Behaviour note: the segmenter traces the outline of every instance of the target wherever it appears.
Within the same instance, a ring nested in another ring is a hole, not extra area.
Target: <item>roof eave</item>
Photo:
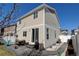
[[[17,19],[18,21],[27,16],[35,12],[35,11],[40,9],[44,7],[49,8],[55,11],[56,12],[54,8],[51,7],[46,4],[43,4],[35,8],[29,12]]]

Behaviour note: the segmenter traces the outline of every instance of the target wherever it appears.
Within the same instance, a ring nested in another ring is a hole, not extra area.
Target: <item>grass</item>
[[[10,51],[3,46],[5,45],[0,45],[0,56],[15,56],[15,53],[11,51]]]

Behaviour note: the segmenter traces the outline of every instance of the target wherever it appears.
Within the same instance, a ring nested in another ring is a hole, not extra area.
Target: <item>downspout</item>
[[[77,33],[76,36],[76,41],[77,51],[76,52],[78,56],[78,46],[77,37]]]
[[[45,8],[47,7],[44,7],[43,14],[43,26],[44,34],[43,32],[44,37],[43,37],[44,49],[45,47],[45,36],[46,38],[45,31]]]

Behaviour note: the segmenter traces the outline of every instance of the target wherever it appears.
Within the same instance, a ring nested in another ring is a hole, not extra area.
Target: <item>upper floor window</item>
[[[34,19],[38,17],[38,12],[36,12],[38,11],[34,12],[33,17]]]
[[[21,20],[20,19],[19,24],[21,24]]]
[[[55,13],[55,11],[48,8],[47,9],[46,7],[45,12],[49,12],[47,13],[51,12],[49,13]]]
[[[28,36],[27,35],[27,31],[24,31],[23,34],[24,37]]]
[[[46,7],[45,12],[50,12]]]

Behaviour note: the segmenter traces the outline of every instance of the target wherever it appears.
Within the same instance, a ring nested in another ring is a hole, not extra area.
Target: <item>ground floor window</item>
[[[27,31],[24,31],[23,33],[23,37],[26,37],[27,35]]]
[[[55,34],[55,39],[56,37],[56,31],[54,32]]]
[[[13,36],[13,33],[10,33],[10,36]]]
[[[46,31],[46,38],[49,39],[49,28],[47,28]]]

